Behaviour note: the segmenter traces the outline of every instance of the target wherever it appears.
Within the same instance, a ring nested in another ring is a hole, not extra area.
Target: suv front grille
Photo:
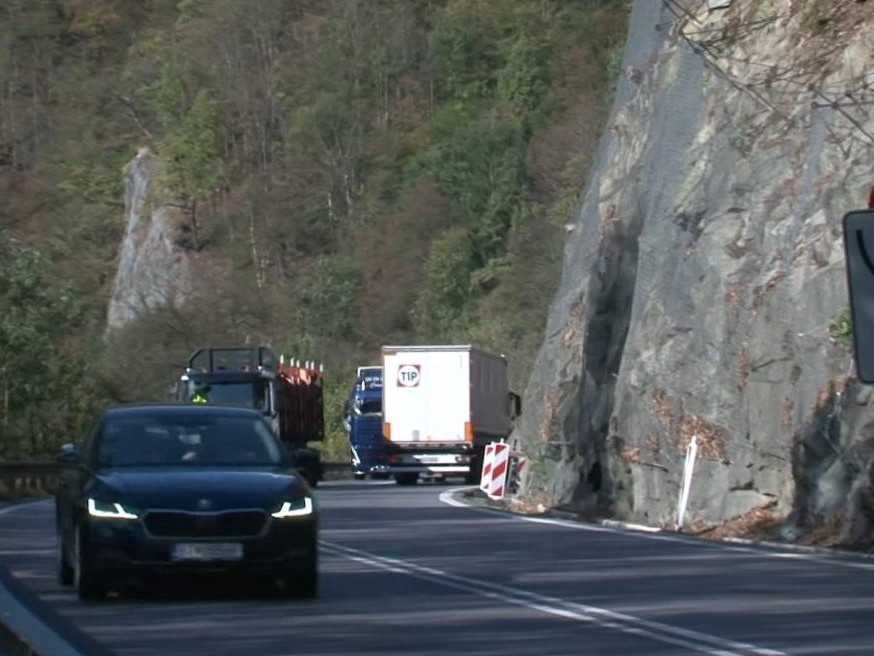
[[[254,537],[261,533],[266,519],[265,513],[258,510],[246,510],[242,511],[229,511],[217,513],[192,513],[177,511],[159,511],[149,512],[144,519],[146,529],[153,535],[159,537],[188,538],[229,538]]]

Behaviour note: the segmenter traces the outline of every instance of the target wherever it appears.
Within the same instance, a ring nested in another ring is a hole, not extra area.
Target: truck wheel
[[[366,474],[361,472],[354,472],[353,476],[355,480],[365,480],[366,478]]]
[[[85,601],[96,601],[104,598],[106,594],[106,588],[99,573],[93,565],[93,555],[90,548],[84,540],[80,528],[76,527],[76,560],[74,570],[74,582],[79,598]]]
[[[405,486],[416,485],[418,481],[418,474],[414,473],[410,474],[396,474],[395,477],[396,484]]]

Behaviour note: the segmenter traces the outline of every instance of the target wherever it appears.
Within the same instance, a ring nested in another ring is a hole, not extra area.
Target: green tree
[[[161,154],[166,167],[167,181],[174,192],[183,198],[187,209],[190,213],[196,249],[200,247],[198,241],[197,203],[217,191],[222,179],[223,165],[218,146],[217,137],[219,116],[217,104],[206,89],[197,93],[191,106],[181,118],[176,129],[171,132],[162,147]]]
[[[76,395],[68,386],[77,384],[78,363],[68,359],[61,348],[66,331],[75,330],[81,319],[81,311],[70,287],[54,285],[47,275],[48,263],[39,251],[13,243],[6,233],[0,233],[0,438],[0,446],[6,454],[16,454],[26,438],[31,454],[49,445],[50,438],[69,434],[71,409]]]
[[[304,299],[306,310],[308,331],[329,339],[338,338],[354,341],[358,333],[358,300],[361,281],[357,263],[349,258],[341,256],[325,256],[318,259],[308,284],[305,289]]]
[[[472,227],[473,248],[478,266],[484,266],[493,258],[503,256],[505,249],[505,239],[511,223],[514,208],[524,196],[526,185],[525,160],[527,141],[524,129],[516,120],[500,118],[493,113],[476,120],[470,120],[460,113],[451,110],[435,118],[435,145],[429,155],[428,167],[438,181],[442,190],[459,206]]]
[[[476,101],[492,94],[495,86],[495,72],[499,67],[499,37],[494,22],[490,20],[492,8],[480,2],[466,3],[454,2],[439,13],[433,33],[433,46],[440,89],[447,99],[462,103]]]
[[[537,347],[549,293],[559,277],[564,221],[578,199],[606,112],[627,18],[626,0],[564,2],[557,0],[194,0],[10,0],[0,3],[0,221],[18,240],[0,248],[5,319],[1,344],[9,409],[1,416],[6,443],[48,449],[55,434],[72,437],[95,407],[106,400],[145,400],[161,394],[184,353],[202,344],[264,341],[292,346],[303,358],[324,359],[337,386],[331,398],[342,397],[355,363],[371,362],[384,342],[470,339],[506,353],[523,372]],[[195,262],[208,271],[184,306],[156,308],[120,334],[102,340],[124,221],[122,169],[141,145],[149,145],[164,162],[149,205],[176,204],[187,210],[191,223],[169,237],[202,249]],[[38,301],[16,307],[8,290],[25,286]],[[127,371],[136,365],[141,385],[129,386]],[[37,286],[25,285],[13,262],[32,277]],[[334,414],[332,434],[338,446],[343,440]],[[35,361],[33,375],[16,372]]]
[[[424,266],[425,278],[421,294],[416,303],[415,311],[419,332],[434,339],[445,338],[460,334],[464,329],[466,305],[470,296],[470,276],[473,269],[473,254],[469,232],[463,228],[452,228],[433,241],[430,254]]]
[[[550,49],[546,44],[538,42],[523,34],[512,41],[505,55],[505,64],[498,73],[497,92],[499,99],[515,108],[520,113],[530,112],[538,107],[549,90],[550,80]]]

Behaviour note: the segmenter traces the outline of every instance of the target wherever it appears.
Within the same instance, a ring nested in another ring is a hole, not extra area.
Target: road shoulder
[[[666,540],[727,549],[734,551],[754,553],[775,557],[808,559],[843,567],[874,571],[874,554],[838,549],[768,541],[758,541],[736,537],[710,538],[680,533],[659,528],[607,519],[592,521],[583,520],[572,513],[560,511],[552,511],[536,516],[517,513],[490,503],[485,497],[470,493],[479,489],[473,486],[466,486],[447,490],[440,494],[440,502],[451,506],[510,516],[523,521],[591,531],[612,531],[651,539]]]
[[[0,650],[14,656],[113,656],[112,652],[97,642],[55,611],[26,586],[16,579],[6,567],[0,565]],[[46,499],[13,502],[0,508],[0,514],[8,514],[38,503],[44,503]]]

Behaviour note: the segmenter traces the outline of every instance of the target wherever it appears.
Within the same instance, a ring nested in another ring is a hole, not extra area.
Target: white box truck
[[[420,474],[435,476],[459,475],[474,483],[479,479],[485,443],[508,438],[519,409],[519,397],[510,391],[505,357],[488,353],[469,345],[446,346],[386,346],[382,348],[384,377],[383,398],[384,425],[383,432],[389,446],[389,472],[399,484],[415,484]]]

